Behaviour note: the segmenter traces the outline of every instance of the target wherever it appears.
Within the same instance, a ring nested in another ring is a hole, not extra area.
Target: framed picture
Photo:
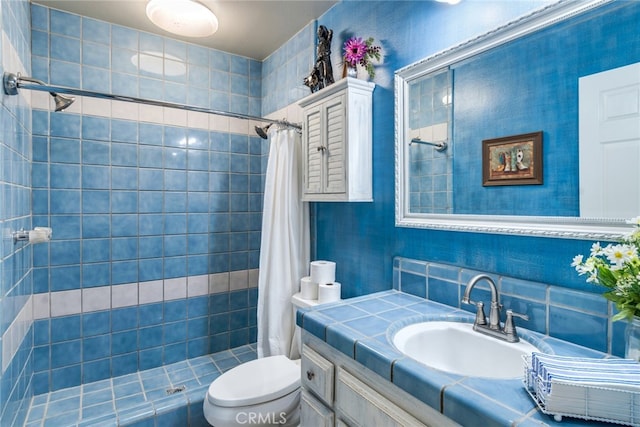
[[[482,140],[482,154],[483,186],[526,185],[543,184],[542,163],[542,139],[543,131],[531,133],[486,140]]]

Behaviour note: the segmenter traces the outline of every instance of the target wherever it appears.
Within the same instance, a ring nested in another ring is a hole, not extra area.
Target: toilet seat
[[[207,394],[207,399],[211,404],[222,407],[235,407],[253,405],[277,399],[297,390],[300,386],[300,366],[284,356],[278,355],[254,360],[237,366],[218,377],[209,387]]]

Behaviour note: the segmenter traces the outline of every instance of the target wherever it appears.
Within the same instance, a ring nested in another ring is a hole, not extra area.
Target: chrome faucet
[[[495,283],[491,277],[484,274],[474,276],[468,283],[461,302],[465,304],[473,304],[477,306],[476,315],[473,327],[475,331],[509,342],[517,342],[519,341],[513,317],[519,317],[528,321],[528,316],[520,313],[516,313],[509,309],[506,312],[506,319],[503,328],[500,324],[500,311],[502,307],[499,300],[499,295]],[[491,293],[491,298],[489,318],[489,322],[487,323],[483,302],[475,302],[470,300],[470,293],[477,283],[484,279],[489,285]]]

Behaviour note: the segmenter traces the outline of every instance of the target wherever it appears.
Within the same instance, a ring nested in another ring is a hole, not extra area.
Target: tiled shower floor
[[[186,408],[191,399],[201,404],[209,384],[222,373],[242,363],[256,358],[255,345],[246,345],[241,347],[156,368],[34,396],[25,423],[25,427],[112,426],[139,426],[154,425],[166,425],[170,422],[168,418],[160,423],[161,416],[165,415],[174,419],[173,425],[185,425],[187,415]],[[170,392],[184,388],[182,391]]]

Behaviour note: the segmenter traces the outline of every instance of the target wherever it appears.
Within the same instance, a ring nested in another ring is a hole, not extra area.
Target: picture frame
[[[483,186],[532,185],[539,185],[543,183],[542,146],[543,131],[484,140],[482,142],[482,158]]]

